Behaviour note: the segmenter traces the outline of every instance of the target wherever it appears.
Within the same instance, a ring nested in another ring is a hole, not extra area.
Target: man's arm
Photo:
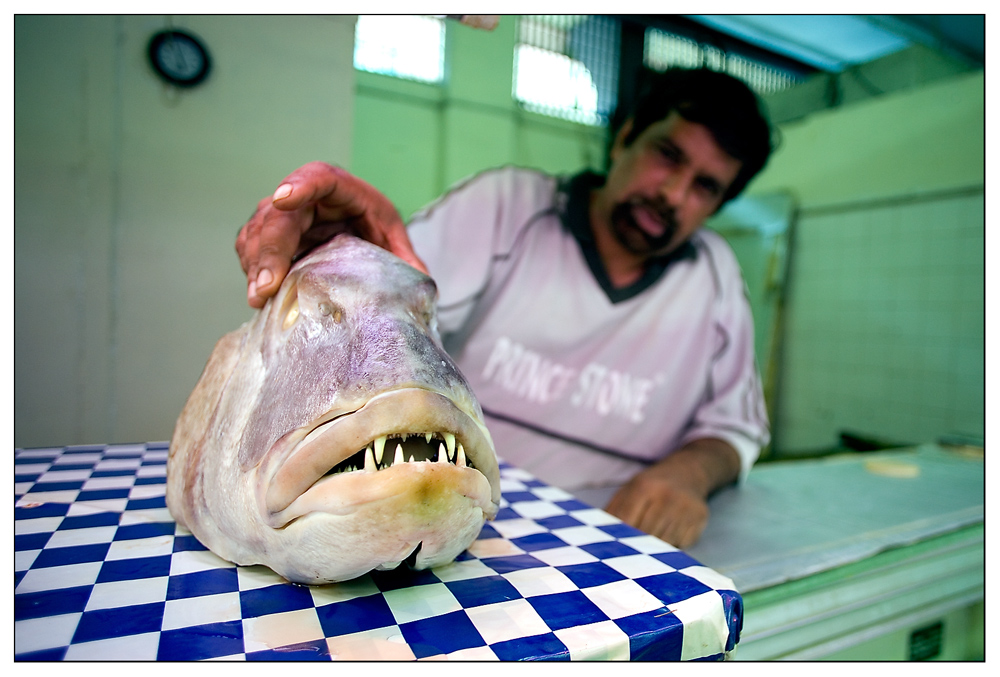
[[[387,198],[370,185],[340,168],[314,161],[298,169],[284,179],[274,194],[261,200],[255,212],[241,230],[236,241],[236,249],[248,282],[248,304],[256,308],[262,307],[267,299],[276,293],[289,269],[294,256],[332,237],[339,232],[351,232],[392,252],[423,272],[428,271],[413,249],[398,211]]]
[[[741,468],[740,456],[729,443],[715,438],[704,438],[691,441],[659,462],[636,475],[613,496],[606,509],[611,514],[637,528],[660,538],[679,548],[688,547],[696,542],[707,524],[709,512],[706,499],[715,491],[736,481]]]

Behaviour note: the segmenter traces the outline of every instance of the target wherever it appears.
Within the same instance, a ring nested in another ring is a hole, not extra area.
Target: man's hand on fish
[[[735,481],[740,470],[740,461],[736,451],[728,444],[718,439],[702,439],[693,441],[650,468],[637,474],[616,493],[606,507],[606,511],[633,526],[657,537],[679,548],[686,548],[697,542],[708,521],[709,513],[707,498],[716,489]]]
[[[400,215],[390,201],[372,186],[342,169],[322,162],[312,162],[297,169],[284,179],[273,194],[260,201],[254,214],[241,230],[237,238],[236,249],[248,281],[247,299],[250,307],[259,308],[277,292],[295,257],[330,238],[338,232],[348,231],[392,252],[422,272],[427,273],[426,267],[413,250]]]

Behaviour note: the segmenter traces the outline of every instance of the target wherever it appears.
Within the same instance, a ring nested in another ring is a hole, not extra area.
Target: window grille
[[[617,103],[618,58],[620,38],[619,24],[613,18],[583,15],[532,15],[518,17],[514,65],[513,95],[523,108],[530,111],[592,125],[606,125]]]
[[[445,29],[442,18],[424,16],[360,15],[357,20],[355,34],[354,67],[360,70],[430,83],[441,83],[444,79]]]
[[[698,68],[703,66],[715,70],[725,72],[744,81],[760,96],[786,89],[802,81],[797,75],[778,69],[766,64],[735,54],[729,54],[713,46],[704,44],[654,28],[647,28],[644,41],[644,64],[651,69],[662,71],[670,67]]]

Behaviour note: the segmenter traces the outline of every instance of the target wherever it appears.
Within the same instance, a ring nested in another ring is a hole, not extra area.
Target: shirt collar
[[[647,289],[660,279],[674,263],[684,260],[693,260],[697,258],[697,248],[688,240],[666,255],[650,259],[642,276],[630,286],[620,289],[613,288],[595,246],[589,214],[591,192],[605,183],[605,176],[586,170],[578,174],[561,178],[557,190],[557,205],[563,226],[577,241],[593,275],[613,303],[629,299]]]

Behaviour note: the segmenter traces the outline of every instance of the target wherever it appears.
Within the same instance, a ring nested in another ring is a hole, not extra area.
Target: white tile
[[[545,567],[517,570],[504,574],[504,578],[524,597],[531,597],[577,590],[579,588],[566,575],[554,568]]]
[[[567,547],[549,548],[532,551],[532,556],[550,566],[563,566],[595,562],[600,559],[583,550],[574,546],[565,546]]]
[[[121,540],[112,543],[106,556],[106,561],[171,555],[173,547],[173,538],[170,534],[146,538]]]
[[[613,524],[619,524],[620,520],[606,512],[596,508],[592,509],[573,511],[572,517],[585,524],[592,526],[605,526]]]
[[[489,645],[518,638],[547,633],[551,630],[526,599],[517,599],[474,607],[466,610],[466,613],[481,636]]]
[[[674,572],[675,568],[645,554],[639,554],[605,559],[603,563],[624,575],[633,579],[646,576]]]
[[[709,592],[668,605],[684,626],[681,656],[682,661],[690,660],[724,652],[729,633],[721,598],[717,593]]]
[[[180,551],[173,554],[171,559],[170,576],[176,576],[196,572],[222,568],[232,568],[236,566],[224,560],[209,551]]]
[[[36,483],[30,490],[19,498],[15,505],[18,507],[37,507],[48,503],[61,504],[72,504],[76,499],[79,494],[79,490],[39,491],[39,487]]]
[[[15,654],[25,653],[61,647],[69,645],[82,615],[81,612],[63,615],[23,620],[14,622],[14,650]]]
[[[238,591],[218,594],[171,600],[166,601],[163,615],[162,630],[168,630],[194,626],[240,620],[241,616],[240,598]]]
[[[469,553],[478,558],[485,558],[517,555],[524,554],[524,550],[515,545],[505,538],[489,538],[475,541],[468,549]]]
[[[598,586],[583,589],[581,592],[612,620],[663,608],[664,613],[669,613],[661,601],[633,580],[621,580]]]
[[[421,620],[461,610],[462,606],[446,586],[442,583],[435,583],[388,591],[384,593],[384,598],[398,624]]]
[[[540,501],[523,501],[512,504],[511,509],[523,517],[533,520],[538,520],[566,514],[566,510],[560,508],[554,504],[547,501]]]
[[[92,471],[88,469],[62,470],[54,469],[43,473],[38,479],[39,482],[54,482],[59,481],[63,482],[76,481],[84,481],[90,478]],[[18,467],[17,470],[20,472],[22,468]]]
[[[572,500],[576,497],[560,488],[551,486],[544,486],[542,487],[534,487],[531,492],[542,499],[554,502]]]
[[[569,649],[571,660],[625,661],[629,660],[630,654],[629,636],[610,620],[592,624],[567,628],[553,632]]]
[[[501,477],[500,483],[501,491],[504,493],[527,490],[527,486],[521,481],[513,478]]]
[[[311,595],[316,606],[324,606],[328,604],[379,594],[380,590],[368,575],[335,584],[309,587]]]
[[[238,585],[240,590],[252,590],[285,583],[285,579],[280,576],[269,568],[262,565],[256,565],[254,566],[243,566],[237,567]]]
[[[95,470],[100,471],[125,470],[131,470],[137,468],[141,465],[142,458],[108,458],[106,454],[104,459],[95,465]]]
[[[415,659],[413,652],[406,643],[398,627],[392,626],[340,636],[327,638],[327,643],[332,660],[355,661],[372,661],[376,660],[397,661],[411,661]]]
[[[164,507],[144,510],[132,510],[124,513],[120,522],[121,526],[125,526],[137,524],[159,523],[174,522],[173,518],[170,514],[168,509]]]
[[[67,650],[64,660],[69,661],[155,661],[157,657],[160,633],[156,632],[93,641],[71,645]]]
[[[88,562],[61,566],[40,568],[29,570],[14,590],[18,593],[26,593],[52,590],[91,585],[95,584],[103,562]]]
[[[166,488],[165,484],[151,484],[147,485],[139,485],[133,486],[129,493],[129,498],[133,500],[161,497],[165,496]]]
[[[16,520],[14,523],[14,534],[19,535],[52,532],[56,530],[64,518],[60,516],[40,518]]]
[[[500,520],[490,523],[490,526],[506,539],[513,539],[528,535],[546,532],[546,529],[532,520],[528,519],[511,519],[509,520]],[[496,540],[494,539],[482,539],[485,540]]]
[[[578,526],[551,530],[552,533],[565,542],[571,545],[580,545],[617,540],[614,537],[601,530],[591,526]],[[577,517],[577,513],[573,513],[573,517]]]
[[[479,560],[475,559],[457,561],[449,564],[436,567],[432,570],[435,576],[444,581],[452,581],[465,580],[495,575],[495,572]]]
[[[267,615],[243,620],[244,649],[246,653],[273,649],[324,638],[325,634],[320,623],[316,610],[312,608]]]
[[[82,489],[88,491],[131,488],[135,481],[135,475],[124,475],[126,476],[93,477],[84,483]]]
[[[94,452],[92,453],[82,453],[64,454],[57,459],[52,463],[59,465],[74,465],[95,464],[101,460],[102,456],[102,452]]]
[[[702,566],[691,566],[680,570],[679,572],[696,580],[716,590],[736,590],[733,581],[729,578],[708,567]]]
[[[113,540],[118,526],[102,526],[97,527],[74,529],[68,529],[54,532],[47,543],[46,548],[62,547],[109,543]]]
[[[641,536],[626,537],[618,540],[622,543],[642,553],[650,554],[654,554],[679,551],[677,548],[656,537],[649,535],[639,535]]]
[[[88,611],[138,605],[165,601],[167,592],[169,577],[155,577],[140,579],[99,583],[95,584],[92,591],[85,610]]]
[[[115,513],[124,513],[129,499],[125,498],[118,499],[104,499],[81,501],[76,501],[70,506],[67,516],[77,516],[90,515],[110,512]]]
[[[110,457],[126,455],[131,456],[138,454],[147,454],[145,444],[115,444],[107,447],[104,453],[105,457]]]
[[[14,556],[14,568],[15,572],[26,571],[29,569],[37,557],[41,550],[25,550],[23,551],[15,551]]]
[[[54,459],[60,456],[63,452],[63,448],[44,448],[24,450],[18,450],[15,457],[19,459],[24,458]]]

